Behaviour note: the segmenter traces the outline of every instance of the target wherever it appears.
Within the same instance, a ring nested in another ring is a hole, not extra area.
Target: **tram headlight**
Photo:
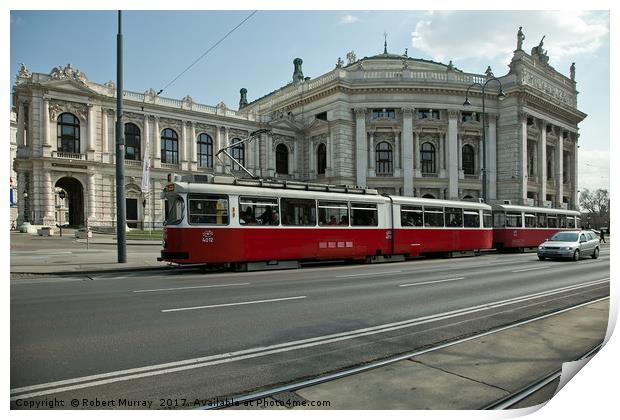
[[[162,247],[165,248],[166,248],[167,244],[166,245],[166,240],[162,240]]]

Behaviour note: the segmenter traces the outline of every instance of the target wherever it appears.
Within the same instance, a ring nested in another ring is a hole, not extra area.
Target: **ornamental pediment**
[[[74,93],[91,96],[95,95],[99,95],[100,93],[92,89],[85,84],[80,83],[76,81],[67,79],[61,80],[57,80],[51,79],[41,84],[47,89],[52,90],[60,90],[65,92]]]

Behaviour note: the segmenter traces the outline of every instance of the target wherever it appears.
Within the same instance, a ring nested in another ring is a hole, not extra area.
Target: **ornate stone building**
[[[213,156],[223,146],[233,145],[258,128],[271,129],[258,140],[233,148],[232,152],[255,176],[374,187],[386,193],[452,199],[479,199],[482,189],[482,169],[486,170],[487,202],[509,200],[514,204],[577,208],[578,123],[587,116],[578,110],[573,65],[567,78],[548,65],[548,56],[541,43],[528,54],[522,50],[520,37],[507,74],[495,80],[490,67],[485,74],[467,73],[447,64],[387,53],[357,59],[352,51],[347,56],[347,65],[339,58],[334,69],[314,79],[303,76],[301,59],[295,59],[292,83],[249,103],[246,89],[242,89],[238,112],[221,103],[214,106],[196,104],[189,95],[180,100],[160,97],[151,89],[143,93],[124,91],[124,131],[126,142],[126,190],[127,218],[132,227],[150,223],[162,224],[164,210],[159,195],[169,173],[230,173],[242,175],[238,168]],[[17,156],[14,163],[18,184],[19,222],[52,225],[58,222],[57,208],[66,208],[69,223],[74,225],[113,226],[115,219],[115,84],[96,84],[74,67],[54,68],[49,74],[31,73],[22,65],[14,85],[13,99],[17,115]],[[148,145],[151,163],[149,191],[146,195],[141,189],[144,152]],[[483,113],[481,85],[485,85],[486,137],[486,166],[482,163]],[[500,82],[506,99],[499,101]],[[463,104],[467,95],[471,106]],[[60,190],[66,198],[59,200]]]

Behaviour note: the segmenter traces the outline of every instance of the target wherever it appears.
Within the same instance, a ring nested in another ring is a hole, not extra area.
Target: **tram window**
[[[488,212],[483,212],[483,227],[493,227],[492,218],[492,213]]]
[[[445,219],[446,227],[463,227],[463,210],[459,208],[445,208]]]
[[[468,228],[479,228],[480,226],[480,219],[479,212],[473,211],[464,211],[464,226]]]
[[[349,226],[348,204],[345,202],[341,202],[319,201],[318,204],[319,226]]]
[[[261,197],[243,197],[239,197],[239,206],[240,212],[239,219],[239,223],[246,226],[269,225],[279,225],[279,208],[277,198]]]
[[[525,214],[525,227],[530,228],[536,228],[537,226],[537,219],[535,215],[533,214]]]
[[[506,227],[514,227],[521,228],[522,226],[522,218],[521,213],[506,213]]]
[[[575,228],[580,229],[581,227],[581,220],[579,216],[576,216],[576,223]]]
[[[421,206],[406,206],[402,205],[401,208],[401,226],[405,227],[416,226],[423,226],[423,211]]]
[[[354,226],[377,226],[378,224],[377,208],[376,204],[358,203],[351,203],[351,218],[352,216],[351,225]]]
[[[559,214],[561,215],[558,215],[559,228],[566,228],[567,226],[566,215]]]
[[[224,195],[198,194],[189,194],[188,198],[189,218],[189,224],[204,224],[227,225],[229,222],[228,201],[228,197]]]
[[[546,228],[547,226],[547,215],[544,213],[538,213],[537,215],[538,223],[538,227],[542,228]]]
[[[167,215],[164,225],[175,225],[181,223],[184,217],[184,211],[185,207],[183,198],[177,194],[174,198],[170,198],[165,201],[166,205],[166,209]]]
[[[558,226],[557,219],[557,215],[553,214],[554,215],[547,215],[547,226],[550,228],[557,228]]]
[[[444,227],[444,219],[443,208],[439,207],[424,207],[424,227]]]
[[[495,212],[493,213],[494,217],[494,222],[493,227],[498,228],[502,228],[506,227],[506,220],[505,213],[503,212]]]
[[[572,216],[567,216],[567,228],[572,229],[573,229],[576,227],[575,224],[575,218]]]
[[[283,198],[281,200],[282,218],[281,216],[282,225],[297,226],[316,226],[316,200]]]

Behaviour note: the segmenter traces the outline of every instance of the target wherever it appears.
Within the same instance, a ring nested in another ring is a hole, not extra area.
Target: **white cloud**
[[[436,11],[432,14],[425,15],[417,24],[412,34],[412,46],[438,61],[477,59],[484,58],[490,61],[508,60],[516,46],[516,32],[521,25],[526,37],[523,47],[528,53],[532,47],[537,45],[544,34],[544,49],[548,51],[551,64],[565,57],[573,57],[578,54],[593,52],[600,48],[609,32],[609,15],[605,12],[588,12],[568,11],[466,11],[454,12]]]
[[[342,16],[339,22],[341,24],[351,24],[356,22],[359,21],[359,18],[353,15],[348,14],[343,16]]]

